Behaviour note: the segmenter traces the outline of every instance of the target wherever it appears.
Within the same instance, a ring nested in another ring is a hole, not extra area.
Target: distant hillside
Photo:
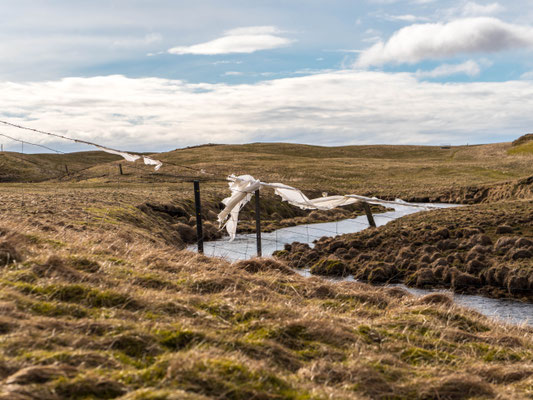
[[[512,143],[504,143],[470,146],[459,146],[446,149],[436,146],[393,146],[385,145],[328,147],[281,143],[258,143],[242,145],[224,145],[178,150],[158,155],[159,160],[204,170],[216,176],[223,177],[229,174],[250,174],[268,182],[281,182],[293,185],[313,193],[327,192],[331,194],[356,193],[387,197],[401,197],[405,199],[436,199],[459,188],[476,187],[527,178],[533,175],[533,164],[530,158],[508,153]],[[166,165],[161,169],[161,173],[187,173],[191,171]]]
[[[324,191],[332,194],[355,193],[378,196],[387,198],[400,197],[407,200],[435,201],[447,199],[453,201],[449,194],[464,193],[462,189],[483,188],[492,185],[513,182],[533,176],[533,140],[517,146],[507,143],[455,147],[379,145],[329,147],[282,143],[257,143],[241,145],[214,145],[193,147],[152,155],[164,163],[159,172],[139,161],[135,163],[126,162],[119,157],[100,152],[73,153],[62,155],[39,154],[35,155],[22,155],[18,153],[0,153],[0,181],[7,182],[57,180],[68,181],[80,184],[104,184],[110,182],[129,184],[165,184],[172,185],[193,179],[209,180],[208,188],[226,190],[225,177],[230,174],[250,174],[266,182],[281,182],[301,188],[311,195],[319,195]],[[123,166],[123,176],[119,173],[118,163]],[[70,174],[66,176],[65,163],[68,167]]]
[[[0,182],[26,182],[30,181],[37,182],[62,177],[67,175],[67,169],[72,174],[99,164],[103,164],[118,160],[120,157],[99,151],[90,151],[88,152],[79,152],[64,154],[26,154],[11,152],[0,152]]]
[[[529,133],[524,135],[512,142],[513,147],[514,146],[518,146],[523,144],[529,142],[533,141],[533,133]]]
[[[513,142],[513,147],[507,152],[512,155],[533,155],[533,134],[526,134],[521,137]]]

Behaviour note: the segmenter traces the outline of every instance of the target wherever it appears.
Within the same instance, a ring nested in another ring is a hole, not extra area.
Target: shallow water
[[[324,236],[333,236],[361,231],[369,227],[366,216],[360,216],[356,218],[332,222],[301,225],[281,229],[268,233],[262,233],[262,256],[270,256],[274,251],[283,249],[285,244],[294,242],[307,243],[312,247],[313,241]],[[228,238],[204,243],[204,253],[208,256],[221,257],[233,261],[251,258],[257,255],[256,248],[256,234],[238,234],[233,242],[229,242]],[[389,209],[395,207],[395,210],[380,214],[373,214],[377,226],[382,226],[393,220],[403,216],[419,212],[420,208],[397,205],[388,205]],[[457,205],[441,204],[431,204],[431,206],[444,208],[455,207]],[[189,250],[196,250],[196,245],[189,246]]]
[[[361,231],[369,227],[366,216],[360,216],[354,219],[347,219],[342,221],[303,225],[279,229],[273,232],[262,234],[262,256],[270,256],[274,251],[283,249],[285,244],[295,242],[308,243],[311,247],[314,245],[313,241],[324,236],[333,236]],[[461,295],[445,290],[426,290],[407,287],[403,285],[393,285],[402,287],[418,297],[435,292],[442,292],[449,293],[458,304],[471,308],[487,316],[507,323],[533,325],[533,304],[510,300],[495,299],[474,295]],[[255,234],[238,234],[234,242],[229,242],[228,238],[204,243],[204,253],[209,256],[219,257],[232,261],[247,259],[256,256],[256,238]],[[395,219],[421,211],[417,208],[397,205],[391,205],[395,210],[380,214],[373,214],[377,226],[382,226]],[[454,207],[457,205],[441,204],[430,204],[442,208]],[[310,275],[308,271],[297,271],[306,277]],[[336,281],[343,280],[354,280],[353,277],[339,279],[331,279]],[[196,246],[189,246],[189,250],[196,250]]]
[[[489,317],[505,322],[515,324],[523,324],[533,326],[533,304],[520,302],[515,300],[500,299],[496,299],[475,295],[466,295],[456,294],[447,290],[426,290],[407,287],[403,285],[399,285],[407,290],[417,296],[422,296],[429,293],[440,292],[446,293],[453,297],[454,301],[458,304],[471,308]]]
[[[510,299],[497,299],[476,295],[467,295],[457,294],[449,290],[443,289],[423,289],[408,287],[402,284],[390,284],[385,287],[399,287],[418,297],[433,293],[444,293],[448,295],[458,304],[475,310],[493,319],[508,323],[519,325],[523,324],[533,326],[533,304],[518,301]],[[344,278],[323,278],[334,282],[349,281],[356,282],[352,275]],[[295,270],[301,275],[307,277],[314,276],[307,270]]]

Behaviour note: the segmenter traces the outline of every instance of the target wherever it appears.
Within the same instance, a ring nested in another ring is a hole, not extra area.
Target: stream
[[[324,236],[333,236],[361,231],[369,227],[366,216],[360,216],[356,218],[332,222],[301,225],[279,229],[269,233],[262,233],[262,256],[270,256],[274,251],[284,249],[284,244],[296,242],[307,243],[313,248],[313,241]],[[473,309],[491,318],[513,324],[522,324],[533,326],[533,304],[504,299],[494,299],[481,296],[455,294],[450,291],[442,289],[428,290],[407,287],[404,285],[393,285],[402,287],[417,297],[436,292],[444,292],[450,294],[456,303]],[[229,242],[228,238],[204,243],[204,255],[223,258],[232,261],[247,259],[256,256],[256,234],[238,234],[233,242]],[[395,219],[421,211],[413,207],[398,205],[388,205],[395,210],[373,215],[377,226],[382,226]],[[447,204],[430,204],[434,207],[447,208],[458,206]],[[352,276],[344,278],[332,279],[333,281],[348,280],[354,281]],[[304,276],[310,276],[308,271],[295,270]],[[189,246],[189,249],[195,251],[197,246]]]

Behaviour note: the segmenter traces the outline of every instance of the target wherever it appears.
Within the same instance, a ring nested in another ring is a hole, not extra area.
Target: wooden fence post
[[[255,208],[256,228],[256,232],[257,252],[257,256],[260,257],[262,256],[261,232],[260,206],[260,191],[256,189],[255,194]]]
[[[376,224],[371,211],[369,204],[366,202],[362,202],[363,207],[367,217],[369,225],[372,227],[376,227]]]
[[[195,180],[194,183],[195,206],[196,210],[197,239],[198,253],[202,254],[204,253],[203,238],[202,216],[201,211],[200,187],[199,180]]]
[[[67,164],[63,165],[65,166],[65,171],[68,176],[69,174],[68,165]]]
[[[118,164],[119,168],[120,175],[124,175],[123,174],[122,164],[120,163]]]

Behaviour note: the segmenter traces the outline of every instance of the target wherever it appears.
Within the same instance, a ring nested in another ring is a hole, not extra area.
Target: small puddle
[[[283,249],[285,244],[295,242],[306,243],[313,247],[313,241],[324,236],[332,237],[338,235],[358,232],[368,228],[369,226],[366,216],[360,216],[353,219],[348,219],[334,222],[300,225],[281,229],[268,233],[262,233],[262,256],[270,256],[277,250]],[[450,294],[457,304],[471,308],[487,316],[507,323],[533,325],[533,304],[510,300],[495,299],[474,295],[461,295],[445,290],[426,290],[407,287],[403,285],[392,285],[402,287],[417,297],[436,292],[444,292]],[[256,234],[238,234],[233,242],[229,242],[228,238],[204,243],[204,255],[218,257],[233,261],[248,259],[256,256]],[[390,205],[395,210],[379,214],[373,214],[377,226],[382,226],[395,219],[411,214],[419,212],[417,208],[399,205]],[[442,204],[430,204],[435,207],[446,208],[456,207],[458,205]],[[349,280],[354,281],[353,277],[332,279],[334,281]],[[296,271],[305,276],[310,276],[309,271]],[[196,251],[196,245],[190,245],[189,250]]]

